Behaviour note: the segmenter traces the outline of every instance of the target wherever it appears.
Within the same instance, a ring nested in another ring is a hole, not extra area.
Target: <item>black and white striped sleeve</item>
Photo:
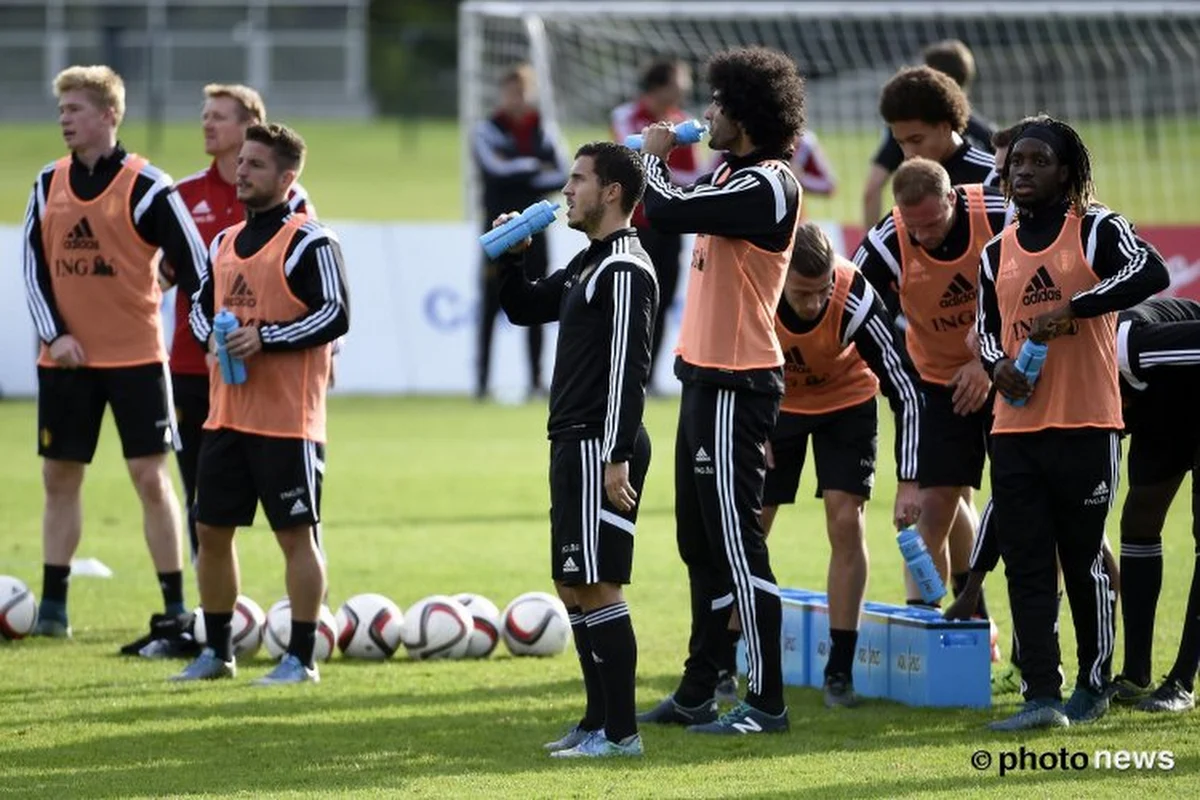
[[[306,349],[329,344],[349,330],[349,302],[344,262],[339,241],[333,232],[313,220],[298,230],[284,268],[289,288],[296,297],[308,307],[308,312],[295,319],[260,322],[259,331],[264,351],[282,351]]]
[[[184,292],[193,293],[199,285],[199,276],[204,266],[207,250],[191,215],[175,187],[170,175],[148,163],[138,176],[131,201],[132,221],[139,235],[147,242],[162,249],[165,263],[170,265],[173,280]]]
[[[212,278],[212,265],[221,243],[228,232],[227,229],[217,234],[214,238],[203,266],[198,275],[198,288],[192,296],[188,322],[193,336],[207,349],[212,330],[212,324],[215,313],[215,290]]]
[[[893,318],[900,314],[899,288],[902,268],[898,234],[893,215],[889,212],[884,218],[867,232],[852,258],[856,266],[882,300],[886,309]]]
[[[1122,319],[1118,324],[1117,335],[1117,359],[1120,373],[1127,383],[1135,389],[1143,390],[1157,368],[1190,368],[1194,375],[1200,365],[1200,321],[1192,320],[1184,321],[1140,323]]]
[[[45,204],[45,191],[48,178],[54,168],[52,164],[38,176],[31,193],[25,217],[22,260],[27,302],[36,331],[41,341],[48,344],[68,332],[57,306],[53,291],[50,269],[43,247],[41,229],[41,217]]]
[[[598,306],[610,322],[607,399],[601,455],[606,464],[627,462],[633,455],[635,442],[642,420],[651,365],[651,345],[658,298],[658,287],[652,267],[627,255],[614,254],[604,261],[589,280],[585,290],[587,301]]]
[[[981,362],[989,376],[993,376],[996,365],[1003,359],[1008,358],[1002,346],[1003,323],[1000,317],[999,307],[996,292],[993,264],[998,263],[1000,247],[1000,235],[996,235],[986,246],[981,256],[977,290],[977,311],[976,328],[978,336]]]
[[[645,213],[652,227],[665,233],[699,233],[736,238],[771,237],[786,233],[785,242],[790,242],[800,198],[799,184],[789,168],[763,164],[737,169],[721,186],[705,180],[684,188],[673,182],[668,165],[656,155],[642,154],[648,183],[643,199]],[[713,177],[723,174],[719,169]]]
[[[1161,256],[1156,249],[1138,236],[1129,222],[1119,214],[1100,207],[1092,207],[1086,216],[1092,220],[1092,225],[1083,224],[1081,231],[1085,257],[1100,282],[1090,289],[1076,294],[1071,298],[1071,307],[1076,317],[1089,318],[1129,308],[1169,286],[1169,274]]]
[[[917,459],[921,397],[917,389],[917,378],[899,355],[893,336],[891,318],[878,295],[861,274],[854,278],[848,295],[843,322],[842,342],[844,346],[853,343],[864,360],[880,380],[881,389],[887,399],[895,417],[895,455],[898,481],[915,481],[917,474]]]

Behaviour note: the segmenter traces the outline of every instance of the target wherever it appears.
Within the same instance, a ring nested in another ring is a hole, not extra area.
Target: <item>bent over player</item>
[[[650,459],[650,440],[642,424],[658,290],[652,264],[631,226],[631,215],[645,188],[644,170],[636,153],[612,142],[595,142],[578,149],[564,191],[569,226],[589,236],[589,247],[547,278],[530,283],[520,259],[531,241],[518,244],[501,259],[499,302],[511,321],[519,325],[560,324],[549,401],[551,520],[551,568],[558,593],[568,609],[588,700],[584,717],[560,739],[545,746],[555,758],[641,756],[642,744],[635,718],[636,639],[621,586],[630,583],[635,527],[640,497]],[[495,220],[497,226],[515,215],[506,213]]]
[[[767,472],[763,498],[763,532],[770,533],[779,505],[794,503],[811,436],[819,496],[823,498],[831,555],[827,573],[831,648],[824,675],[825,705],[853,706],[856,702],[851,671],[856,646],[859,614],[868,578],[868,558],[865,534],[865,506],[874,485],[878,427],[876,395],[881,385],[895,415],[895,456],[899,486],[892,520],[901,528],[916,521],[920,505],[917,487],[920,396],[915,377],[902,360],[891,335],[892,321],[877,294],[850,261],[837,256],[823,230],[812,222],[800,226],[775,324],[784,354],[785,392],[778,421],[769,441]]]
[[[296,683],[320,680],[313,658],[318,616],[326,585],[324,561],[317,548],[326,433],[326,397],[333,341],[349,329],[349,308],[340,243],[330,230],[291,209],[287,197],[304,164],[305,144],[297,133],[280,124],[250,126],[238,160],[238,199],[247,207],[248,219],[216,236],[210,251],[211,272],[204,273],[189,316],[193,333],[215,353],[214,313],[223,308],[237,316],[238,327],[225,336],[229,355],[246,360],[247,381],[234,386],[226,383],[210,358],[210,407],[198,463],[196,515],[200,546],[197,569],[209,646],[175,680],[198,680],[233,677],[236,671],[232,648],[232,615],[240,585],[233,539],[237,527],[252,525],[260,501],[286,559],[286,585],[291,608],[291,632],[287,652],[279,665],[258,683]]]

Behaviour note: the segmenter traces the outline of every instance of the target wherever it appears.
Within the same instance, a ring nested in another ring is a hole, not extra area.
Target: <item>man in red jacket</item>
[[[265,107],[258,91],[243,85],[206,85],[202,117],[205,151],[213,160],[209,167],[177,182],[177,189],[206,245],[210,246],[217,233],[245,219],[245,208],[236,195],[235,175],[238,155],[249,126],[267,121]],[[195,480],[202,426],[209,412],[209,384],[204,352],[187,328],[192,296],[199,288],[200,276],[177,271],[173,274],[176,285],[175,331],[170,356],[170,368],[181,442],[177,455],[188,513],[188,530],[193,560],[198,550],[193,507],[195,502],[196,484]],[[304,190],[297,182],[289,193],[289,204],[294,212],[317,216]]]
[[[647,126],[663,121],[676,124],[689,118],[680,105],[691,91],[692,84],[690,69],[685,62],[665,58],[651,64],[643,71],[639,83],[640,97],[615,108],[611,113],[611,132],[614,141],[622,143],[628,135],[641,132]],[[643,247],[651,259],[659,285],[660,299],[657,309],[651,352],[652,362],[650,376],[653,385],[654,365],[658,359],[665,330],[666,314],[673,304],[679,278],[682,234],[661,232],[651,227],[640,203],[634,211],[633,222]],[[699,161],[695,146],[683,146],[672,149],[667,161],[674,183],[684,186],[694,183],[700,175]]]

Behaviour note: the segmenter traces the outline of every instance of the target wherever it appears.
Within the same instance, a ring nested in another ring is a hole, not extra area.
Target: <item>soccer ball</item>
[[[235,604],[232,622],[232,639],[234,656],[250,660],[257,652],[263,642],[263,632],[266,616],[260,606],[252,599],[243,595],[239,595]],[[197,607],[194,612],[193,637],[198,644],[207,645],[206,627],[202,608]]]
[[[32,633],[38,619],[38,609],[36,600],[31,590],[19,579],[9,576],[0,576],[0,640],[14,640],[21,639]]]
[[[473,629],[472,616],[462,604],[453,598],[445,595],[433,595],[419,601],[407,610],[405,615],[401,636],[409,656],[415,659],[462,658],[467,654]]]
[[[462,593],[455,596],[473,618],[473,629],[469,637],[467,656],[473,658],[485,658],[491,654],[499,642],[500,611],[490,600],[480,595],[469,593]]]
[[[365,593],[350,598],[341,607],[336,616],[339,649],[348,657],[373,660],[383,660],[391,657],[399,647],[403,614],[391,600],[379,594]]]
[[[285,597],[271,606],[266,615],[263,638],[268,653],[272,659],[279,660],[286,654],[291,634],[291,614],[290,601]],[[337,638],[337,622],[333,614],[327,606],[321,605],[319,614],[314,651],[314,661],[328,661],[334,651]]]
[[[528,592],[512,600],[503,612],[501,633],[505,643],[511,653],[517,656],[546,656],[560,654],[566,649],[570,632],[569,618],[565,607],[559,598],[544,592]]]

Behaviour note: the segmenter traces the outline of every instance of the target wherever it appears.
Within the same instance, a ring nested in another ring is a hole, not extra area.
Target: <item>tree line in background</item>
[[[371,90],[380,114],[390,116],[451,117],[457,115],[457,11],[459,3],[446,0],[371,0],[369,12],[368,46]]]

